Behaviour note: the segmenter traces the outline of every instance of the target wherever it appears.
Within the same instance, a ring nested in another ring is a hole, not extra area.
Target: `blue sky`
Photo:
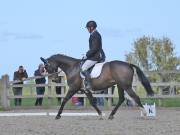
[[[180,57],[180,7],[180,0],[102,0],[56,0],[0,0],[0,75],[8,74],[12,77],[13,73],[18,67],[20,65],[24,65],[29,75],[32,76],[34,71],[40,62],[39,56],[48,57],[54,54],[61,53],[74,57],[79,58],[88,50],[88,42],[89,34],[85,28],[85,25],[88,20],[95,20],[98,25],[98,30],[101,34],[103,39],[103,47],[107,57],[107,60],[111,60],[116,59],[121,60],[125,59],[124,55],[132,50],[132,44],[134,40],[144,35],[152,36],[160,38],[164,36],[169,37],[173,42],[176,48],[175,52]]]

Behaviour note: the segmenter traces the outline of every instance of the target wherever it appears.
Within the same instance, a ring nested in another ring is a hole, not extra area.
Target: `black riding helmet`
[[[87,27],[91,27],[96,28],[97,26],[96,22],[94,21],[88,21],[86,25],[86,29]]]

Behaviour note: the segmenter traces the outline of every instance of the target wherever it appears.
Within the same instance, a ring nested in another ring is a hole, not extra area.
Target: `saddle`
[[[106,62],[100,62],[102,63],[97,63],[93,66],[90,68],[89,68],[88,72],[89,71],[91,78],[96,78],[100,76],[103,66]],[[81,78],[85,78],[85,77],[80,71],[80,74]]]

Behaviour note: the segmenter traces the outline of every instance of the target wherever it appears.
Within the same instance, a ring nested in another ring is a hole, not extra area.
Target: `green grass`
[[[48,98],[43,98],[43,102],[42,106],[46,107],[50,106],[48,107],[55,106],[59,106],[58,101],[57,103],[57,99],[53,98],[52,99],[48,101]],[[29,107],[27,106],[31,107],[29,106],[36,106],[34,105],[36,100],[35,98],[29,98],[27,99],[22,99],[22,106],[24,106]],[[10,102],[10,106],[13,107],[14,107],[14,99],[11,99]],[[70,100],[67,104],[67,106],[71,106],[72,104]]]
[[[170,98],[172,99],[168,98],[170,99],[166,98],[168,99],[159,99],[161,100],[157,99],[143,99],[141,100],[144,105],[144,103],[153,104],[155,102],[157,106],[166,107],[180,107],[180,98],[172,98],[174,99]]]
[[[172,98],[174,99],[170,98],[172,99],[168,98],[170,99],[161,99],[159,103],[159,99],[141,99],[142,104],[146,104],[145,103],[149,104],[153,104],[155,101],[156,106],[165,107],[180,107],[180,98]],[[114,101],[116,105],[118,101],[118,98],[114,98]],[[121,104],[124,105],[125,105],[125,103]]]
[[[149,104],[153,104],[155,102],[157,106],[166,107],[180,107],[180,98],[177,98],[173,99],[161,99],[161,105],[159,104],[159,100],[157,99],[141,99],[142,104],[148,103]],[[48,98],[44,98],[43,101],[43,107],[47,108],[50,107],[50,108],[52,107],[59,106],[59,105],[56,98],[52,98],[52,102],[49,103],[48,100]],[[34,104],[36,100],[35,98],[30,98],[28,99],[22,99],[22,106],[29,107],[35,106],[34,105]],[[65,105],[65,109],[71,109],[76,108],[78,107],[74,107],[76,106],[72,104],[71,100]],[[11,98],[10,103],[11,107],[15,107],[14,104],[14,100],[12,99]],[[117,104],[118,100],[118,98],[114,98],[114,103]],[[105,108],[108,108],[107,102],[108,101],[104,100],[105,104]],[[87,107],[90,106],[89,102],[87,101],[86,105]],[[0,106],[0,111],[4,110],[1,107]],[[124,106],[125,105],[125,101],[122,105]]]
[[[141,99],[141,101],[144,105],[146,103],[151,104],[155,102],[157,106],[166,107],[180,107],[180,98],[175,98],[173,99],[161,99],[161,101],[160,103],[158,99]],[[48,98],[44,98],[43,101],[43,106],[48,107],[55,106],[59,106],[57,102],[57,100],[56,98],[52,98],[52,102],[49,103],[48,100]],[[36,99],[34,98],[31,98],[27,99],[22,99],[22,106],[24,106],[29,107],[34,106]],[[30,95],[30,94],[32,90],[33,95],[36,95],[36,91],[35,88],[30,89],[32,88],[25,87],[23,90],[23,95]],[[143,90],[142,86],[138,86],[137,89],[136,94],[137,92],[137,95],[141,96],[139,97],[146,95],[146,93],[144,89]],[[73,108],[74,106],[71,101],[71,100],[66,104],[65,109],[69,108]],[[11,107],[14,107],[14,100],[12,99],[11,98],[10,103]],[[114,98],[114,103],[117,104],[118,100],[118,98]],[[116,96],[118,95],[117,91],[117,87],[115,90],[115,94]],[[105,109],[107,106],[107,101],[105,100],[104,99],[105,103]],[[87,101],[86,106],[90,106],[88,100]],[[45,94],[47,95],[48,90],[46,88]],[[13,95],[12,90],[10,90],[10,95]],[[54,90],[53,89],[53,94],[55,94]],[[2,110],[1,106],[0,105],[0,110]],[[125,104],[124,102],[123,105]],[[0,89],[1,91],[1,87]]]
[[[55,106],[59,106],[58,102],[56,98],[52,98],[50,103],[48,100],[48,98],[43,98],[43,105],[41,106],[48,107]],[[27,99],[22,99],[22,106],[24,106],[28,107],[29,105],[29,107],[34,106],[36,99],[34,98],[31,98]],[[70,108],[74,106],[75,106],[70,99],[65,106],[65,108]],[[12,107],[16,107],[14,105],[14,101],[12,98],[10,101],[10,106]],[[87,98],[86,101],[86,105],[87,107],[91,105],[90,104]],[[107,107],[107,100],[104,100],[105,107]]]

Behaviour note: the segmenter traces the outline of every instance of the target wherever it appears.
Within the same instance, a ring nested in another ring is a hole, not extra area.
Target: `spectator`
[[[80,106],[80,104],[78,100],[78,97],[74,96],[71,98],[71,100],[73,105],[78,106]]]
[[[104,98],[102,97],[96,97],[95,100],[96,105],[100,106],[104,106]],[[95,91],[94,94],[104,94],[104,90],[99,90],[101,91]]]
[[[19,67],[18,71],[15,71],[14,74],[13,80],[16,81],[20,81],[22,82],[13,83],[16,84],[23,84],[23,81],[27,78],[28,78],[27,72],[26,71],[23,66],[19,66]],[[14,95],[17,96],[22,96],[22,87],[14,87],[13,90]],[[22,99],[20,98],[15,98],[14,100],[15,106],[20,106],[22,101]]]
[[[83,106],[84,104],[84,98],[83,97],[79,97],[73,96],[71,99],[73,104],[76,106]],[[77,94],[84,94],[80,91],[78,91]]]
[[[46,72],[43,64],[40,64],[38,68],[34,73],[35,76],[44,76]],[[36,87],[37,96],[38,95],[44,95],[45,89],[45,87]],[[35,79],[36,84],[45,84],[46,82],[46,81],[45,77],[41,77],[43,78]],[[35,106],[39,106],[37,105],[41,106],[42,104],[43,98],[41,97],[39,98],[37,98],[35,104]]]
[[[53,80],[52,81],[56,83],[61,83],[62,81],[61,82],[61,77],[59,73],[58,76]],[[61,86],[56,86],[56,94],[59,95],[61,94]],[[59,104],[61,104],[61,97],[57,97],[58,103]],[[59,71],[60,71],[59,67],[58,70]]]
[[[83,106],[84,104],[84,98],[83,97],[79,97],[78,100],[79,106]]]
[[[82,97],[78,97],[78,104],[79,106],[83,106],[84,104],[84,98]],[[78,94],[85,94],[81,91],[78,91]]]

